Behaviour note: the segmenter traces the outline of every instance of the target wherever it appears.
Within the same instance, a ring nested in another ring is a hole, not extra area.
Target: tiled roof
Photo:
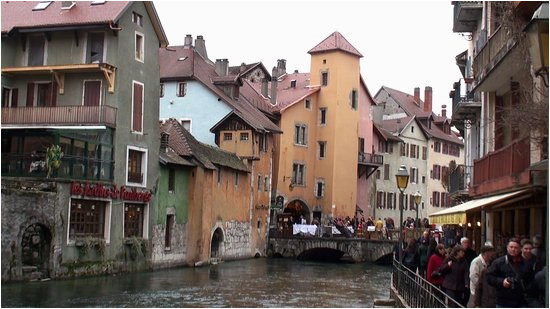
[[[196,164],[194,164],[182,157],[177,154],[173,149],[167,147],[166,152],[160,151],[159,154],[159,160],[161,164],[174,164],[184,166],[196,166]]]
[[[246,64],[243,63],[242,65],[238,66],[232,66],[228,67],[228,74],[231,75],[237,75],[242,76],[257,68],[259,68],[263,70],[269,82],[270,79],[271,81],[271,76],[268,71],[261,62],[255,62],[257,63]],[[243,66],[243,64],[244,64],[244,68],[242,72],[241,71],[241,66]]]
[[[237,84],[242,85],[242,82],[239,76],[240,75],[229,75],[225,76],[216,76],[211,78],[213,83],[216,84]]]
[[[119,19],[125,11],[132,3],[128,1],[108,1],[99,5],[92,5],[92,1],[76,1],[75,6],[68,10],[61,9],[61,1],[53,1],[43,10],[32,10],[40,1],[1,1],[1,8],[2,13],[1,24],[1,33],[7,33],[15,29],[54,28],[70,26],[89,25],[113,24],[117,23]],[[162,46],[167,46],[167,39],[155,9],[151,1],[145,1],[145,5]]]
[[[256,88],[256,84],[248,80],[243,79],[243,85],[240,89],[240,99],[246,101],[260,110],[265,113],[270,114],[273,112],[273,106],[272,106],[269,98],[265,97],[261,94],[261,83],[258,89]]]
[[[171,148],[178,154],[186,158],[192,158],[198,161],[203,166],[208,169],[217,169],[216,165],[223,166],[239,171],[248,172],[248,168],[237,155],[206,144],[204,144],[198,141],[175,119],[169,119],[161,125],[160,131],[171,134],[167,145]]]
[[[402,139],[392,134],[393,133],[389,131],[384,128],[383,125],[375,123],[373,123],[373,128],[374,133],[376,133],[386,141],[390,140],[391,141],[400,142],[404,142]]]
[[[319,87],[309,87],[310,83],[310,73],[293,73],[291,74],[286,74],[278,78],[277,93],[277,103],[274,107],[272,104],[272,110],[276,112],[281,112],[287,108],[319,90]],[[257,91],[261,91],[261,83],[253,83],[252,85]],[[291,88],[291,81],[296,80],[296,86]],[[270,82],[268,93],[271,93],[271,84]]]
[[[339,50],[355,55],[359,57],[363,57],[363,55],[345,39],[343,35],[338,32],[335,32],[330,35],[324,40],[320,43],[311,49],[308,53],[312,54],[317,53]]]
[[[167,50],[161,48],[159,52],[160,60],[160,74],[161,80],[195,79],[200,82],[214,93],[232,108],[236,115],[249,125],[256,130],[261,131],[276,132],[274,133],[282,132],[280,128],[276,125],[260,111],[247,101],[241,100],[234,100],[228,96],[219,88],[214,83],[214,79],[218,79],[222,80],[229,79],[233,77],[220,77],[215,71],[214,66],[208,63],[197,53],[193,49],[185,48],[182,46],[170,46]]]
[[[403,109],[409,116],[415,116],[421,118],[425,118],[432,114],[431,110],[427,112],[423,110],[424,103],[422,100],[417,104],[414,99],[414,96],[411,95],[398,90],[393,89],[386,86],[382,86],[381,90],[385,90]]]
[[[405,127],[414,117],[409,116],[403,118],[393,119],[383,120],[382,125],[382,127],[390,132],[397,134],[401,134],[400,133]]]

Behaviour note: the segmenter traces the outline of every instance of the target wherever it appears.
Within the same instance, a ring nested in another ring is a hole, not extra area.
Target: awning
[[[466,215],[467,212],[474,211],[483,206],[487,206],[495,204],[518,196],[527,193],[531,191],[527,189],[523,189],[525,190],[521,190],[509,193],[483,198],[472,200],[462,204],[449,208],[443,210],[430,215],[430,223],[443,225],[444,224],[467,224]]]

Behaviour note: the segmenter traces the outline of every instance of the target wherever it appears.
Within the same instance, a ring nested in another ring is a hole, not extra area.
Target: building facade
[[[456,58],[466,86],[461,88],[462,81],[455,82],[451,95],[453,99],[453,124],[468,133],[466,146],[468,155],[466,165],[472,164],[470,171],[464,178],[468,196],[477,205],[464,212],[462,218],[464,222],[479,227],[480,241],[490,240],[497,245],[502,245],[511,237],[515,236],[531,238],[536,235],[547,235],[547,182],[545,177],[547,173],[548,89],[548,2],[459,2],[453,4],[454,11],[453,32],[469,34],[472,38],[465,51]],[[546,51],[537,49],[534,44],[539,43],[539,39],[529,40],[531,34],[542,39],[541,46],[546,46]],[[467,90],[463,96],[461,90]]]
[[[148,268],[151,228],[150,218],[155,216],[155,190],[158,177],[158,88],[158,47],[168,45],[153,4],[149,2],[2,2],[2,280],[72,276],[82,274],[107,273]]]

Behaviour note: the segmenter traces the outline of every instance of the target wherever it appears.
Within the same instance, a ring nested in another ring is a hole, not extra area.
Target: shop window
[[[72,199],[71,201],[69,231],[69,239],[73,240],[76,238],[91,237],[104,238],[105,232],[105,222],[107,207],[107,202],[94,200]]]
[[[145,204],[140,204],[124,203],[124,238],[133,237],[142,237],[144,236],[143,232],[145,212]]]

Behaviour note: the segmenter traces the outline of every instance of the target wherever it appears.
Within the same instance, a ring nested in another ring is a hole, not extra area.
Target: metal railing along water
[[[402,265],[394,257],[393,261],[392,272],[392,286],[403,299],[410,308],[446,308],[451,307],[460,308],[464,308],[464,307],[446,294],[440,289],[417,274],[412,272]]]

